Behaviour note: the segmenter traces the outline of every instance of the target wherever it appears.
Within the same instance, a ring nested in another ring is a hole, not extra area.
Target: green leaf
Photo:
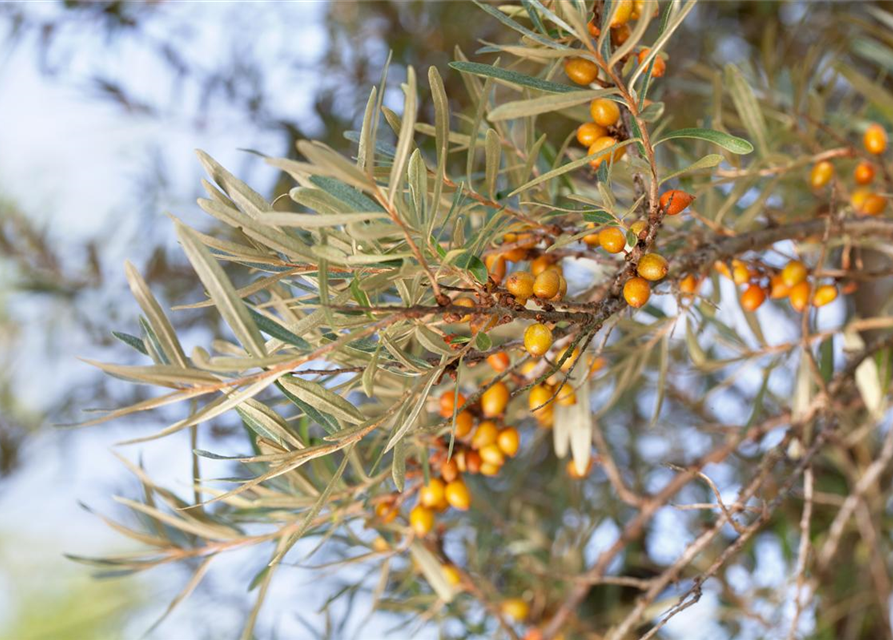
[[[378,203],[364,194],[360,191],[332,177],[315,175],[310,177],[310,182],[349,206],[351,211],[356,212],[383,212],[384,210]]]
[[[159,348],[169,362],[175,363],[182,367],[187,367],[186,357],[174,330],[163,310],[146,283],[133,264],[128,261],[125,265],[125,272],[132,294],[146,315],[149,324],[153,331],[153,337],[157,340]]]
[[[336,393],[318,383],[303,379],[297,376],[290,376],[280,379],[280,385],[292,395],[312,406],[320,412],[324,412],[349,423],[358,424],[365,421],[364,417],[355,406]]]
[[[481,351],[485,351],[489,350],[492,346],[492,340],[489,335],[483,332],[479,332],[476,337],[476,344],[477,348]]]
[[[257,357],[267,356],[262,338],[248,308],[240,297],[222,268],[209,251],[196,237],[193,231],[178,221],[176,225],[178,237],[190,261],[221,315],[250,355]]]
[[[751,136],[755,139],[760,155],[765,155],[768,149],[767,144],[767,135],[765,119],[755,95],[750,85],[746,82],[738,68],[731,64],[727,64],[725,68],[725,79],[734,104],[741,119]]]
[[[468,270],[482,284],[487,282],[488,278],[488,272],[484,263],[476,256],[468,252],[463,252],[455,259],[454,264],[458,267]]]
[[[407,69],[407,82],[402,86],[404,94],[404,105],[397,145],[397,151],[391,169],[388,185],[388,203],[393,203],[397,192],[403,183],[404,171],[413,143],[415,124],[417,113],[417,97],[416,76],[414,70],[410,65]]]
[[[597,210],[593,211],[583,211],[583,217],[584,221],[599,224],[610,224],[617,225],[616,219],[609,212],[602,210]]]
[[[496,187],[502,154],[500,136],[494,129],[488,128],[486,133],[485,144],[485,182],[488,195],[491,200],[495,200]]]
[[[405,439],[401,439],[396,444],[393,451],[392,470],[392,477],[396,487],[399,492],[404,491],[406,467],[406,454]]]
[[[692,164],[682,169],[669,174],[663,177],[659,182],[662,184],[688,172],[709,168],[717,166],[724,160],[724,156],[717,154],[709,154]]]
[[[694,128],[687,128],[674,131],[665,135],[655,143],[655,146],[669,140],[681,138],[698,139],[713,143],[733,153],[741,155],[751,153],[754,149],[753,145],[746,140],[726,133],[710,129]]]
[[[558,49],[568,49],[569,47],[559,43],[549,38],[542,36],[531,30],[523,26],[495,8],[485,3],[474,0],[475,4],[481,9],[501,22],[512,29],[528,37],[532,40],[548,47]]]
[[[136,336],[122,332],[112,331],[111,333],[114,337],[143,354],[148,356],[148,352],[142,339]]]
[[[597,98],[617,93],[617,89],[600,89],[598,90],[574,90],[570,92],[546,95],[534,98],[503,103],[491,111],[487,116],[489,121],[494,122],[552,112],[586,103]]]
[[[493,78],[511,84],[530,88],[552,93],[561,93],[578,92],[576,88],[536,78],[520,73],[480,63],[458,61],[450,63],[450,67],[459,71],[485,77]]]
[[[296,335],[281,325],[277,322],[249,307],[248,310],[259,330],[273,338],[275,338],[304,350],[308,351],[312,349],[312,345],[304,339]]]

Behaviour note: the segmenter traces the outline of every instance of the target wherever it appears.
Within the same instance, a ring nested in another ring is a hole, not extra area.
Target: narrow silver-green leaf
[[[153,327],[155,335],[163,352],[167,357],[169,361],[178,365],[184,369],[188,366],[185,354],[173,328],[163,310],[146,283],[133,264],[128,261],[125,264],[125,273],[133,295],[147,317],[149,324]]]
[[[586,103],[597,98],[618,93],[616,89],[599,89],[597,90],[577,90],[565,93],[552,94],[529,99],[506,102],[493,109],[487,116],[489,121],[494,122],[552,112]]]
[[[407,69],[407,82],[402,86],[404,94],[404,108],[401,120],[401,125],[397,145],[397,150],[390,173],[388,189],[388,202],[393,204],[397,191],[403,186],[404,172],[413,142],[413,137],[417,112],[417,94],[416,77],[414,69],[410,65]]]
[[[355,424],[361,423],[366,419],[356,407],[341,396],[320,384],[295,376],[283,377],[280,383],[288,392],[322,412],[330,414],[339,419]]]
[[[731,64],[727,64],[725,68],[725,76],[726,84],[739,115],[745,127],[756,143],[757,148],[760,155],[765,155],[767,151],[767,139],[766,122],[753,90],[744,78],[738,68]]]
[[[485,144],[485,182],[488,195],[491,200],[495,200],[496,187],[502,155],[500,136],[494,129],[488,128],[486,133]]]
[[[683,138],[698,139],[713,143],[733,153],[741,155],[751,153],[754,149],[753,145],[746,140],[726,133],[710,129],[696,128],[685,128],[667,133],[656,142],[655,146],[669,140]]]
[[[721,155],[717,154],[710,154],[703,157],[694,163],[682,169],[666,175],[659,181],[662,184],[679,176],[690,172],[708,168],[712,168],[719,165],[725,158]]]

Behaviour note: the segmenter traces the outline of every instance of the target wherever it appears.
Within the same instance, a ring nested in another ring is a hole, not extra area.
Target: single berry
[[[655,253],[649,253],[642,256],[639,261],[637,268],[638,275],[650,281],[657,281],[665,277],[668,271],[668,261],[662,256]]]
[[[461,575],[458,569],[454,566],[450,564],[445,564],[442,568],[443,575],[445,579],[450,586],[456,587],[460,585],[461,581]]]
[[[505,457],[498,444],[494,442],[484,447],[480,448],[478,452],[481,457],[483,464],[489,464],[497,466],[502,466],[505,461]]]
[[[494,254],[488,254],[485,258],[485,262],[490,278],[499,285],[502,282],[506,273],[506,260],[502,255]]]
[[[612,28],[616,28],[626,24],[630,20],[634,7],[634,0],[616,0],[613,4],[614,12],[609,26]]]
[[[426,507],[432,509],[440,510],[445,503],[445,489],[446,485],[441,479],[432,477],[427,484],[420,489],[419,498],[421,504]]]
[[[499,431],[497,439],[497,444],[501,452],[508,457],[514,457],[519,449],[520,441],[519,431],[513,427],[506,427]]]
[[[456,460],[452,459],[441,464],[440,473],[443,480],[448,483],[453,481],[459,477],[459,470]]]
[[[659,55],[654,57],[651,75],[656,78],[662,77],[665,73],[666,69],[666,63]],[[646,48],[641,51],[638,55],[638,61],[641,66],[650,53],[650,49]]]
[[[863,139],[864,146],[867,151],[874,155],[878,155],[884,153],[887,147],[887,134],[884,128],[877,124],[871,124],[866,130]]]
[[[510,395],[509,389],[504,382],[499,381],[485,391],[481,397],[480,401],[483,414],[488,417],[493,417],[502,414],[509,401]]]
[[[607,130],[594,122],[581,124],[577,131],[576,138],[580,145],[588,148],[590,146],[599,138],[607,135]]]
[[[751,284],[742,294],[740,300],[743,309],[749,312],[754,312],[762,305],[766,297],[765,291],[758,284]]]
[[[439,399],[439,412],[442,417],[452,417],[456,406],[461,407],[466,403],[466,398],[464,394],[460,393],[456,393],[454,389],[450,389],[443,392]]]
[[[529,354],[534,357],[539,357],[545,354],[551,347],[553,340],[552,331],[545,325],[541,323],[536,323],[527,327],[524,334],[524,345]]]
[[[810,289],[808,281],[804,280],[790,287],[789,300],[793,308],[799,312],[803,312],[807,307],[809,303],[809,295]]]
[[[640,308],[646,304],[650,296],[650,285],[646,279],[639,277],[632,277],[624,285],[623,290],[623,294],[626,301],[632,308]]]
[[[623,251],[626,245],[626,239],[625,234],[619,227],[611,226],[600,231],[599,236],[601,247],[609,253],[615,254]]]
[[[553,298],[559,292],[561,276],[556,270],[548,269],[537,275],[532,286],[532,293],[541,299],[546,300]]]
[[[831,180],[834,174],[834,167],[832,163],[826,160],[818,162],[814,165],[810,173],[810,183],[813,189],[819,189],[827,185]]]
[[[802,262],[796,260],[788,262],[783,269],[781,273],[782,281],[787,287],[792,288],[805,280],[808,273],[807,269]]]
[[[502,372],[509,368],[510,364],[510,359],[507,353],[503,352],[497,352],[487,357],[487,363],[497,372]]]
[[[640,235],[648,228],[648,223],[644,220],[638,220],[631,224],[629,229],[636,237],[640,237]]]
[[[502,602],[500,609],[503,614],[517,622],[521,622],[525,620],[529,613],[529,606],[526,601],[520,598],[511,598]]]
[[[746,284],[752,277],[756,275],[756,272],[745,263],[739,260],[733,258],[732,265],[732,280],[738,285]]]
[[[854,179],[857,184],[864,185],[870,184],[873,180],[875,176],[875,169],[872,163],[865,161],[861,161],[856,167],[854,171]]]
[[[449,505],[458,510],[463,511],[470,509],[471,497],[467,487],[462,479],[457,479],[448,483],[445,490],[446,499]]]
[[[590,166],[596,170],[603,162],[615,161],[619,160],[625,154],[626,148],[620,147],[611,152],[599,153],[619,143],[616,138],[610,136],[606,136],[597,139],[589,148],[587,154],[590,155],[596,155],[596,157],[590,161]]]
[[[455,430],[455,434],[457,438],[463,438],[469,434],[473,426],[474,419],[471,413],[467,411],[461,411],[456,415]]]
[[[590,103],[590,113],[594,122],[603,127],[610,127],[615,125],[620,119],[620,109],[617,103],[612,100],[605,98],[597,98]]]
[[[594,81],[598,74],[598,67],[593,61],[582,58],[570,58],[565,62],[564,67],[565,72],[569,79],[575,83],[581,85],[589,85]]]
[[[481,475],[489,476],[490,477],[498,475],[498,474],[501,469],[501,465],[490,463],[481,463],[480,470]]]
[[[393,500],[389,500],[387,501],[378,503],[375,508],[376,517],[380,519],[385,524],[393,522],[396,518],[399,512],[398,508]]]
[[[817,307],[824,306],[832,302],[837,298],[838,292],[836,286],[828,284],[818,286],[813,296],[813,305]]]
[[[591,37],[595,38],[600,35],[600,28],[596,25],[594,20],[590,20],[587,25],[587,29]]]
[[[571,385],[565,383],[559,390],[555,399],[557,403],[563,406],[573,406],[577,401],[574,389]]]
[[[775,299],[780,299],[788,297],[791,288],[784,282],[783,274],[779,273],[770,277],[770,298]]]
[[[698,290],[701,280],[692,274],[688,274],[679,282],[679,287],[681,292],[686,295],[694,295]]]
[[[559,275],[559,288],[557,293],[550,300],[554,302],[561,301],[559,300],[563,299],[567,292],[567,281],[563,275]]]
[[[422,537],[426,536],[433,528],[435,519],[433,511],[421,505],[417,505],[411,510],[409,519],[410,525],[417,536]]]
[[[544,410],[551,399],[554,392],[552,389],[547,386],[541,384],[533,387],[530,390],[528,398],[529,407],[532,412],[538,412]]]
[[[476,450],[493,443],[496,442],[499,430],[496,424],[490,420],[483,420],[478,426],[471,440],[471,447]]]
[[[535,277],[537,276],[548,268],[554,266],[554,260],[550,255],[543,254],[531,261],[530,268],[531,274]]]
[[[597,230],[596,232],[587,234],[582,238],[584,243],[592,247],[596,247],[596,248],[600,246],[599,233]],[[587,227],[594,228],[594,224],[590,223]]]
[[[518,271],[511,274],[506,281],[505,287],[518,301],[522,303],[532,296],[534,291],[534,283],[535,279],[533,275],[526,271]]]
[[[692,195],[680,190],[670,190],[665,192],[661,195],[659,200],[660,206],[667,215],[676,215],[680,213],[688,207],[694,199]]]
[[[578,359],[581,353],[579,347],[575,347],[573,351],[568,356],[561,365],[561,370],[565,372],[570,370]],[[570,345],[567,345],[558,353],[555,359],[556,364],[562,360],[570,347]]]

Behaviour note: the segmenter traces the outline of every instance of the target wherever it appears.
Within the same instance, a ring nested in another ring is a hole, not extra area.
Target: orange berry
[[[554,260],[550,255],[543,254],[531,261],[530,268],[531,274],[535,277],[550,267],[554,266]]]
[[[529,606],[526,601],[520,598],[510,598],[510,599],[503,601],[500,607],[502,614],[517,622],[521,622],[525,620],[529,613]]]
[[[571,385],[565,383],[558,392],[555,399],[557,403],[563,406],[573,406],[577,401],[574,389]]]
[[[813,296],[813,305],[817,307],[824,306],[832,302],[837,298],[838,292],[836,286],[828,284],[824,285],[820,285],[816,290]]]
[[[626,24],[611,29],[611,41],[614,46],[618,47],[625,43],[628,40],[632,33],[630,27]]]
[[[461,392],[457,393],[452,389],[443,392],[439,399],[439,412],[442,417],[452,417],[455,406],[461,407],[466,403],[466,397]]]
[[[459,472],[460,470],[455,459],[452,459],[441,464],[440,473],[443,480],[448,483],[453,481],[459,477]]]
[[[498,444],[494,442],[479,449],[479,453],[483,464],[488,464],[498,466],[502,466],[505,461],[505,457]]]
[[[611,226],[600,231],[599,236],[600,246],[609,253],[615,254],[623,251],[626,245],[626,236],[622,229],[615,226]]]
[[[564,62],[564,70],[569,79],[575,83],[581,85],[589,85],[594,81],[598,74],[598,67],[593,61],[582,58],[570,58]]]
[[[665,277],[668,271],[668,261],[662,256],[655,253],[649,253],[642,256],[639,261],[637,268],[638,275],[650,281],[657,281]]]
[[[634,8],[634,0],[615,0],[613,7],[615,9],[609,26],[612,28],[616,28],[626,24],[629,21]]]
[[[492,417],[500,415],[505,409],[508,403],[510,396],[510,392],[505,382],[499,381],[485,391],[481,397],[480,401],[483,414],[488,417]]]
[[[533,295],[535,278],[531,273],[524,271],[519,271],[511,274],[506,281],[505,288],[520,302],[525,301]]]
[[[854,179],[857,184],[864,185],[870,184],[873,180],[875,175],[875,169],[872,163],[865,161],[861,161],[854,170]]]
[[[446,564],[442,566],[442,571],[447,583],[454,587],[460,585],[461,581],[461,575],[458,569],[454,565]]]
[[[665,211],[666,215],[676,215],[680,213],[688,207],[694,199],[692,195],[680,190],[670,190],[665,192],[660,196],[659,203],[661,208]]]
[[[875,193],[871,192],[866,189],[857,189],[853,194],[851,198],[851,203],[856,212],[863,215],[879,215],[886,207],[887,201],[885,197]]]
[[[594,122],[603,127],[610,127],[616,124],[620,118],[620,109],[617,103],[612,100],[605,98],[597,98],[590,103],[590,113]]]
[[[520,442],[520,438],[518,430],[513,427],[506,427],[499,431],[497,439],[497,445],[502,453],[506,456],[511,457],[515,456],[519,448]]]
[[[623,294],[626,301],[632,308],[640,308],[646,304],[650,296],[650,286],[645,278],[637,277],[632,277],[624,285],[623,290]]]
[[[692,295],[696,293],[701,280],[692,274],[687,274],[679,283],[680,290],[683,294]]]
[[[808,273],[807,269],[803,263],[794,259],[788,263],[783,269],[781,273],[782,282],[788,287],[792,288],[805,280]]]
[[[751,284],[742,294],[740,300],[743,309],[749,312],[753,312],[762,305],[766,297],[765,291],[758,284]]]
[[[593,122],[583,124],[578,127],[576,137],[577,141],[583,146],[588,148],[590,146],[599,138],[607,135],[607,129]]]
[[[479,473],[482,462],[481,458],[478,452],[474,450],[467,450],[464,455],[466,469],[468,473],[475,474]]]
[[[809,293],[810,289],[808,281],[802,280],[790,288],[789,296],[789,300],[793,308],[798,312],[802,312],[807,308],[809,301]]]
[[[473,449],[478,450],[492,443],[496,442],[499,430],[496,424],[490,420],[485,420],[480,423],[471,440],[471,445]]]
[[[409,519],[410,525],[413,530],[418,537],[425,537],[433,528],[435,519],[433,511],[421,505],[417,505],[411,510]]]
[[[566,295],[567,291],[567,282],[563,275],[559,275],[559,286],[558,293],[549,300],[554,301],[558,301],[562,299]]]
[[[509,368],[510,364],[510,357],[504,352],[497,352],[487,357],[487,363],[497,372],[502,372]]]
[[[877,124],[871,124],[866,130],[863,139],[864,146],[867,151],[874,155],[878,155],[884,153],[887,147],[887,135],[884,128]]]
[[[574,479],[582,479],[588,476],[593,466],[594,461],[591,457],[586,467],[582,472],[578,469],[576,464],[573,459],[568,460],[566,467],[566,471],[569,476]]]
[[[553,394],[553,389],[541,384],[533,387],[530,390],[528,398],[529,407],[531,411],[536,412],[544,410],[548,405]]]
[[[666,62],[660,56],[656,56],[654,59],[651,73],[652,77],[658,78],[664,76],[666,69]],[[638,55],[638,61],[641,66],[650,53],[650,49],[646,48],[641,51]]]
[[[470,412],[466,411],[461,411],[456,415],[455,430],[455,434],[457,438],[463,438],[469,434],[473,426],[474,419]]]
[[[553,340],[552,331],[545,325],[538,322],[527,327],[524,334],[524,345],[529,354],[534,357],[539,357],[545,354],[551,347]]]
[[[485,258],[485,264],[487,268],[489,276],[498,284],[502,282],[505,276],[506,270],[506,260],[502,255],[496,254],[488,254]]]
[[[619,143],[616,138],[609,136],[604,136],[596,140],[589,148],[587,154],[590,155],[600,154],[590,161],[590,166],[596,169],[604,162],[615,161],[619,160],[625,154],[626,148],[622,147],[618,148],[611,153],[599,153]]]
[[[393,500],[379,502],[375,508],[375,515],[385,524],[393,522],[396,518],[399,512],[399,510]]]
[[[466,485],[460,478],[448,483],[445,490],[445,496],[449,505],[458,510],[464,511],[469,509],[471,501],[471,497]]]
[[[819,189],[827,185],[831,180],[834,174],[834,167],[832,163],[826,160],[818,162],[814,165],[810,173],[810,183],[813,189]]]
[[[439,510],[445,503],[445,484],[442,479],[432,477],[427,484],[420,489],[419,498],[421,504],[426,507]]]
[[[501,469],[501,465],[494,464],[485,462],[481,464],[480,469],[481,475],[489,476],[490,477],[498,475],[498,474]]]
[[[599,233],[598,231],[587,235],[582,238],[583,242],[589,246],[598,248],[600,246]],[[594,224],[591,223],[587,225],[590,228],[594,228]]]
[[[732,275],[730,270],[727,264],[722,261],[718,260],[714,262],[714,269],[722,275],[728,279],[732,280]]]
[[[779,299],[788,297],[791,288],[785,284],[781,272],[772,276],[770,280],[770,298],[775,299]]]
[[[532,286],[532,293],[537,297],[541,299],[547,300],[552,298],[559,293],[561,276],[556,270],[548,269],[537,275]]]
[[[587,29],[591,37],[595,38],[600,35],[600,28],[596,25],[594,20],[590,20],[587,25]]]

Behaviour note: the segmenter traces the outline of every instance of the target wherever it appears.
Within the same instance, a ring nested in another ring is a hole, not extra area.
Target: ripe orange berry
[[[461,584],[461,575],[458,569],[454,566],[446,563],[442,568],[443,575],[449,585],[455,587]]]
[[[851,195],[851,203],[856,212],[863,215],[878,215],[885,209],[887,202],[885,197],[875,193],[871,192],[866,189],[858,189]]]
[[[445,484],[442,479],[432,477],[427,484],[420,489],[419,498],[421,504],[427,508],[436,509],[440,509],[442,505],[445,505]]]
[[[473,426],[474,419],[470,412],[466,411],[462,411],[457,414],[456,419],[455,434],[457,438],[463,438],[469,434]]]
[[[819,189],[827,185],[831,180],[834,174],[834,167],[832,163],[826,160],[818,162],[814,165],[810,173],[810,183],[813,189]]]
[[[590,113],[594,122],[603,127],[610,127],[616,124],[620,118],[620,109],[617,103],[607,98],[597,98],[590,103]]]
[[[630,19],[634,6],[633,0],[616,0],[613,6],[615,9],[609,27],[614,28],[619,27],[626,24]]]
[[[434,525],[434,515],[433,511],[421,505],[417,505],[411,510],[409,519],[410,525],[417,536],[424,537],[430,532]]]
[[[625,43],[630,37],[632,32],[630,28],[627,24],[611,29],[611,41],[614,46],[618,47]]]
[[[503,465],[505,461],[505,457],[498,444],[494,442],[480,449],[479,454],[484,465],[488,464],[499,467]]]
[[[600,231],[599,236],[600,246],[609,253],[615,254],[623,251],[626,245],[626,240],[625,233],[619,227],[611,226]]]
[[[590,146],[599,138],[607,135],[607,130],[594,122],[581,124],[577,131],[576,138],[580,145],[588,148]]]
[[[652,77],[658,78],[664,76],[666,69],[666,62],[660,56],[656,56],[654,59],[651,73]],[[643,64],[646,58],[650,54],[650,49],[646,48],[641,51],[638,55],[638,61],[640,65]]]
[[[593,61],[582,58],[570,58],[564,62],[564,70],[569,79],[575,83],[581,85],[589,85],[594,81],[598,74],[598,67]]]
[[[832,302],[837,298],[838,292],[836,286],[828,284],[818,286],[813,296],[813,305],[817,307],[824,306]]]
[[[578,469],[576,464],[573,459],[569,460],[566,466],[566,471],[569,476],[574,479],[582,479],[588,476],[593,466],[594,461],[591,457],[586,467],[582,472]]]
[[[531,261],[530,268],[531,274],[535,277],[550,267],[554,265],[554,259],[550,256],[546,254],[543,254]]]
[[[787,287],[792,288],[805,280],[808,273],[807,269],[803,263],[794,259],[788,263],[783,269],[781,273],[782,281]]]
[[[530,389],[528,400],[530,410],[533,412],[543,411],[549,405],[545,404],[549,402],[553,394],[553,390],[547,386],[541,384],[535,386]]]
[[[802,312],[807,308],[809,301],[809,290],[810,290],[808,281],[804,280],[791,287],[789,294],[789,300],[793,308],[798,312]]]
[[[871,124],[866,130],[863,139],[864,146],[867,151],[872,154],[877,155],[884,153],[887,147],[887,134],[884,128],[877,124]]]
[[[505,409],[508,403],[510,396],[510,392],[505,382],[499,381],[484,392],[480,399],[481,407],[483,414],[488,417],[492,417],[500,415]]]
[[[440,473],[443,480],[448,483],[453,481],[459,477],[459,468],[455,459],[451,459],[441,465]]]
[[[513,427],[506,427],[499,431],[497,439],[497,444],[500,450],[505,456],[514,457],[519,449],[520,441],[519,431]]]
[[[534,357],[539,357],[545,354],[551,347],[553,340],[552,331],[545,325],[541,323],[536,323],[527,327],[524,334],[524,345],[529,354]]]
[[[861,161],[856,167],[854,171],[854,179],[857,184],[864,185],[870,184],[873,180],[875,175],[875,170],[874,165],[866,161]]]
[[[497,372],[502,372],[509,368],[510,364],[510,357],[504,352],[497,352],[487,357],[487,363]]]
[[[506,269],[506,260],[502,255],[494,254],[487,254],[484,261],[491,279],[499,285],[505,277]]]
[[[501,469],[501,465],[494,464],[485,462],[481,464],[480,469],[481,475],[489,476],[490,477],[498,475],[498,474]]]
[[[762,305],[766,297],[765,291],[758,284],[751,284],[742,294],[740,300],[743,309],[749,312],[753,312]]]
[[[468,450],[464,452],[464,460],[466,469],[468,473],[475,474],[479,473],[482,462],[480,455],[476,450]]]
[[[526,271],[519,271],[511,274],[506,281],[505,288],[520,302],[525,301],[533,295],[535,278],[532,274]]]
[[[396,518],[399,512],[399,510],[393,500],[378,503],[375,508],[375,515],[385,524],[393,522]]]
[[[596,231],[587,235],[582,238],[584,243],[592,247],[600,247],[599,232]]]
[[[458,510],[463,511],[470,509],[471,497],[466,485],[461,479],[457,479],[448,483],[445,490],[445,496],[449,505]]]
[[[510,599],[503,601],[500,607],[502,614],[517,622],[521,622],[525,620],[529,613],[529,606],[526,601],[520,598],[510,598]]]
[[[638,275],[650,281],[657,281],[665,277],[668,271],[668,261],[662,256],[655,253],[649,253],[642,256],[639,261],[637,268]]]
[[[596,25],[594,20],[590,20],[587,25],[587,29],[591,37],[595,38],[600,35],[600,28]]]
[[[770,298],[775,299],[779,299],[788,297],[791,288],[785,284],[781,272],[772,276],[770,280]]]
[[[537,298],[547,300],[552,298],[559,293],[561,275],[555,270],[551,269],[547,269],[536,276],[535,280],[532,286],[532,292]]]
[[[694,199],[692,195],[680,190],[670,190],[665,192],[660,196],[659,203],[661,208],[665,211],[666,215],[676,215],[680,213],[688,207]]]
[[[687,274],[679,283],[680,290],[683,294],[690,295],[695,294],[700,284],[700,280],[692,274]]]
[[[476,450],[496,442],[499,430],[495,423],[490,420],[483,420],[478,426],[471,440],[471,447]]]
[[[590,166],[596,170],[603,162],[618,161],[625,154],[626,148],[622,147],[618,148],[610,153],[598,153],[613,146],[618,142],[616,138],[610,136],[606,136],[597,139],[589,148],[587,154],[590,155],[600,154],[590,161]]]
[[[749,281],[752,275],[751,269],[746,264],[739,260],[733,258],[732,265],[732,278],[736,285],[741,285]]]
[[[466,403],[466,397],[461,392],[457,393],[452,388],[443,392],[439,399],[439,412],[442,417],[452,417],[455,406],[461,407]]]
[[[632,308],[640,308],[646,304],[650,296],[650,286],[645,278],[637,277],[632,277],[624,285],[623,294],[626,301]]]

